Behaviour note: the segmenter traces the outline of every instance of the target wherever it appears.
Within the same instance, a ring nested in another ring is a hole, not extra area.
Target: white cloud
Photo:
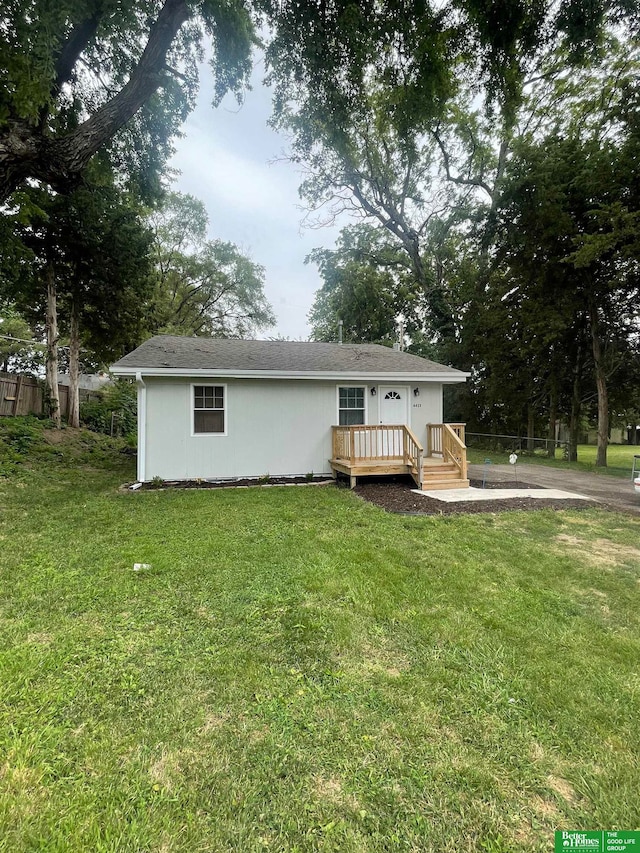
[[[250,159],[227,149],[216,140],[202,134],[190,133],[184,146],[178,151],[171,164],[182,172],[180,183],[192,187],[192,192],[239,214],[254,217],[264,216],[280,218],[290,224],[292,203],[290,182],[284,174],[284,168],[278,166]]]

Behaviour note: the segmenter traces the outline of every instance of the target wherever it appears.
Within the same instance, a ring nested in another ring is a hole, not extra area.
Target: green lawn
[[[636,519],[596,510],[421,518],[390,515],[333,486],[119,493],[116,486],[134,475],[125,447],[81,433],[54,447],[43,442],[40,427],[9,426],[0,420],[0,578],[0,851],[158,851],[430,851],[551,852],[554,828],[626,829],[639,827],[638,768],[640,713],[640,548]],[[134,562],[150,563],[152,568],[134,573]]]
[[[562,458],[562,451],[557,449],[555,460],[548,459],[542,452],[531,454],[523,453],[519,455],[519,460],[524,464],[532,463],[550,465],[556,467],[622,477],[631,478],[634,454],[640,456],[640,448],[626,445],[609,445],[607,455],[607,469],[595,468],[596,452],[596,447],[591,445],[578,445],[578,461],[574,463],[565,462]],[[509,464],[509,453],[496,451],[468,448],[468,461],[472,463],[483,463],[486,458],[490,458],[493,464]],[[640,459],[636,463],[636,469],[640,468]]]

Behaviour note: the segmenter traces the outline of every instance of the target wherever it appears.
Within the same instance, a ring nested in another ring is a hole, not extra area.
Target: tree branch
[[[469,178],[457,177],[452,175],[450,169],[450,162],[448,154],[444,145],[438,133],[434,129],[432,136],[438,147],[442,155],[446,176],[449,181],[456,184],[468,186],[474,186],[483,189],[492,198],[492,190],[490,186],[479,177]]]
[[[71,79],[74,68],[81,54],[96,34],[102,15],[102,3],[98,2],[92,15],[79,23],[72,30],[55,63],[55,80],[51,96],[56,97],[63,85]]]
[[[0,204],[28,177],[42,180],[63,193],[78,183],[81,173],[96,152],[123,127],[161,85],[164,77],[166,55],[179,29],[193,14],[185,0],[166,0],[156,21],[151,27],[148,40],[142,55],[129,80],[120,91],[74,131],[66,136],[50,138],[24,121],[12,121],[0,139]],[[71,60],[72,52],[70,47],[63,49],[67,65],[59,73],[64,74]],[[76,50],[81,50],[83,46],[79,31],[74,41]],[[88,27],[83,30],[84,37],[89,38]]]

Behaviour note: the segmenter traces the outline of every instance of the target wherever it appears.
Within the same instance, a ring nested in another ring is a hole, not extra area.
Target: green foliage
[[[33,340],[33,332],[25,319],[13,304],[0,298],[0,370],[23,373],[37,369],[42,363],[42,350],[27,342]]]
[[[202,0],[189,6],[181,0],[137,0],[133,2],[68,0],[54,4],[41,0],[26,4],[9,0],[0,11],[0,30],[4,35],[0,47],[0,137],[10,153],[0,171],[0,183],[4,196],[30,176],[45,179],[65,192],[75,185],[90,156],[98,149],[141,192],[158,193],[158,178],[172,152],[172,141],[193,105],[198,87],[197,63],[203,59],[205,39],[209,43],[217,102],[227,90],[239,94],[251,68],[250,53],[255,40],[252,11],[243,2],[219,3]],[[26,151],[25,138],[42,152],[39,159],[21,157],[21,145]]]
[[[396,251],[384,245],[384,236],[370,228],[358,229],[344,229],[335,250],[314,250],[307,260],[316,263],[325,284],[317,292],[309,317],[313,340],[337,341],[338,319],[343,321],[343,340],[348,343],[393,343],[397,338],[397,318],[407,307],[402,298],[403,277],[402,260]]]
[[[132,463],[135,453],[129,441],[110,437],[86,430],[55,429],[53,423],[47,419],[30,416],[0,418],[0,477],[14,477],[17,483],[35,469],[43,472],[43,481],[51,485],[60,471],[60,466],[65,470],[77,470],[86,472],[87,466],[117,473],[122,480],[133,478]]]
[[[150,222],[155,237],[153,248],[155,268],[152,278],[153,291],[146,312],[146,325],[152,333],[233,337],[250,337],[275,323],[273,312],[264,294],[264,269],[242,253],[233,243],[217,240],[207,241],[208,218],[203,203],[189,195],[172,193],[167,195],[161,208],[151,215]]]
[[[42,446],[42,427],[34,416],[20,418],[0,418],[0,476],[7,476],[15,470],[15,466],[25,461],[33,452],[36,445]]]
[[[52,268],[56,279],[59,323],[62,334],[68,334],[72,311],[76,312],[79,319],[84,364],[98,366],[110,361],[133,348],[143,338],[142,320],[145,302],[151,287],[149,279],[151,234],[142,221],[135,198],[117,189],[109,172],[91,170],[96,183],[84,185],[68,195],[53,194],[43,188],[31,188],[22,194],[29,213],[26,223],[22,222],[20,206],[11,216],[11,240],[21,246],[23,262],[10,267],[3,278],[0,265],[0,291],[7,294],[36,329],[42,329],[45,311],[47,269]]]
[[[89,400],[80,404],[80,419],[83,424],[94,431],[110,435],[113,424],[116,435],[127,436],[135,436],[137,429],[137,394],[135,385],[123,379],[117,379],[99,391],[99,400]]]
[[[496,208],[493,238],[496,250],[483,295],[465,330],[486,408],[499,415],[492,425],[497,431],[518,431],[525,405],[544,411],[551,394],[557,395],[564,413],[580,404],[583,398],[594,400],[592,372],[597,369],[620,394],[615,406],[632,409],[636,374],[640,366],[635,327],[640,285],[638,267],[640,208],[638,157],[639,142],[633,81],[638,71],[638,59],[631,56],[619,59],[621,47],[617,45],[607,63],[617,68],[617,85],[606,92],[606,104],[595,87],[601,72],[592,69],[581,93],[568,92],[562,111],[546,112],[545,119],[558,128],[546,136],[523,138],[514,147]],[[594,347],[594,334],[602,351],[601,365]],[[500,406],[511,422],[499,421]]]

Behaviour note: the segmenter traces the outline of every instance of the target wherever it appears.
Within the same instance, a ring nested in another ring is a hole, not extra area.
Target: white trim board
[[[294,371],[290,372],[270,370],[239,370],[200,368],[154,368],[120,367],[111,371],[115,376],[183,378],[209,378],[213,380],[217,378],[286,379],[304,379],[308,380],[323,379],[337,382],[341,384],[355,382],[373,384],[392,384],[400,382],[453,384],[463,382],[472,374],[460,371],[453,375],[448,372],[418,373],[385,373],[310,371]]]

